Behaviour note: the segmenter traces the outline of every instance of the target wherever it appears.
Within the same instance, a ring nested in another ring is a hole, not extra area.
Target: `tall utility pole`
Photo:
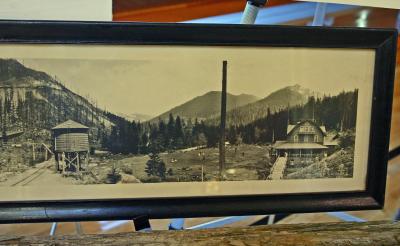
[[[221,102],[221,110],[220,131],[219,152],[219,176],[220,180],[223,180],[223,175],[225,167],[225,132],[226,120],[227,88],[227,61],[223,61],[222,77],[222,81]]]

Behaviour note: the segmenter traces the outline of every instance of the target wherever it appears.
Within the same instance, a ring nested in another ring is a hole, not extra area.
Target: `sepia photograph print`
[[[392,30],[268,26],[67,22],[38,22],[0,21],[0,223],[129,219],[143,215],[152,218],[165,218],[352,210],[382,208],[384,201],[397,33]]]
[[[368,130],[370,113],[374,58],[374,52],[370,50],[318,49],[314,48],[168,47],[104,47],[88,48],[76,45],[2,45],[0,64],[0,120],[1,124],[0,187],[73,186],[124,185],[177,183],[238,182],[258,181],[264,184],[289,181],[326,180],[338,184],[355,180],[365,186],[366,163],[354,155],[368,148],[362,144],[368,140],[359,133]],[[273,187],[260,192],[275,192]],[[288,184],[287,193],[293,188]]]

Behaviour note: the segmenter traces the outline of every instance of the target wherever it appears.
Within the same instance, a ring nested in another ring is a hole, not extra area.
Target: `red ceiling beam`
[[[123,0],[113,0],[113,21],[131,21],[154,22],[177,22],[201,18],[232,13],[241,11],[245,8],[246,1],[242,0],[162,0],[148,0],[144,1],[130,0],[131,1]],[[291,0],[269,0],[267,6],[271,6],[290,3],[294,1]]]

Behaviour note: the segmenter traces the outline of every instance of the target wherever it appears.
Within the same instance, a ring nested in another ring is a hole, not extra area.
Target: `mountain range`
[[[7,111],[10,115],[6,120],[9,125],[21,123],[27,125],[35,124],[39,127],[48,129],[65,120],[70,119],[95,128],[110,125],[120,116],[128,120],[155,122],[161,119],[168,119],[169,115],[179,116],[184,119],[198,119],[213,124],[218,124],[219,120],[221,97],[221,91],[210,91],[173,108],[156,117],[133,113],[128,115],[106,112],[98,108],[95,103],[73,92],[57,80],[46,73],[28,68],[15,59],[0,59],[0,107],[0,111]],[[305,103],[309,97],[316,94],[310,90],[298,85],[283,88],[272,93],[263,98],[247,94],[234,95],[227,93],[227,125],[233,125],[246,124],[266,116],[268,111],[273,112],[280,109]]]
[[[168,119],[170,113],[175,116],[178,115],[185,120],[189,118],[194,119],[203,120],[219,115],[221,108],[221,91],[211,91],[205,94],[194,98],[152,119],[151,121],[156,121],[160,119]],[[255,96],[246,94],[234,95],[227,93],[227,111],[237,108],[250,103],[258,101],[260,98]]]
[[[263,98],[261,98],[251,95],[246,94],[234,95],[227,93],[227,125],[235,125],[246,124],[254,121],[267,115],[268,109],[273,112],[289,106],[294,106],[306,103],[310,96],[317,95],[309,89],[304,88],[296,84],[296,85],[285,87],[270,94]],[[221,91],[212,91],[194,98],[158,116],[152,119],[151,122],[161,119],[168,119],[169,114],[178,115],[182,118],[186,119],[190,118],[193,119],[204,120],[209,123],[218,124],[220,115],[221,95]]]
[[[118,113],[118,115],[130,121],[136,121],[136,122],[140,121],[141,122],[145,122],[150,120],[154,117],[146,114],[136,113],[126,114],[122,113]]]
[[[317,94],[309,89],[301,87],[300,85],[296,84],[296,85],[284,87],[255,102],[239,107],[233,109],[227,112],[227,125],[244,125],[252,122],[256,120],[267,116],[268,110],[272,113],[279,110],[284,108],[289,107],[300,105],[306,103],[310,96],[317,96]]]

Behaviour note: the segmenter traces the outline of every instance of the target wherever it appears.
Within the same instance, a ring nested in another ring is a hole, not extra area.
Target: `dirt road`
[[[47,185],[45,186],[52,185],[69,185],[75,184],[74,180],[70,178],[66,178],[61,176],[61,174],[55,172],[54,167],[54,160],[50,158],[50,160],[40,163],[36,165],[30,169],[20,174],[11,177],[4,182],[0,183],[0,186],[38,186]]]

